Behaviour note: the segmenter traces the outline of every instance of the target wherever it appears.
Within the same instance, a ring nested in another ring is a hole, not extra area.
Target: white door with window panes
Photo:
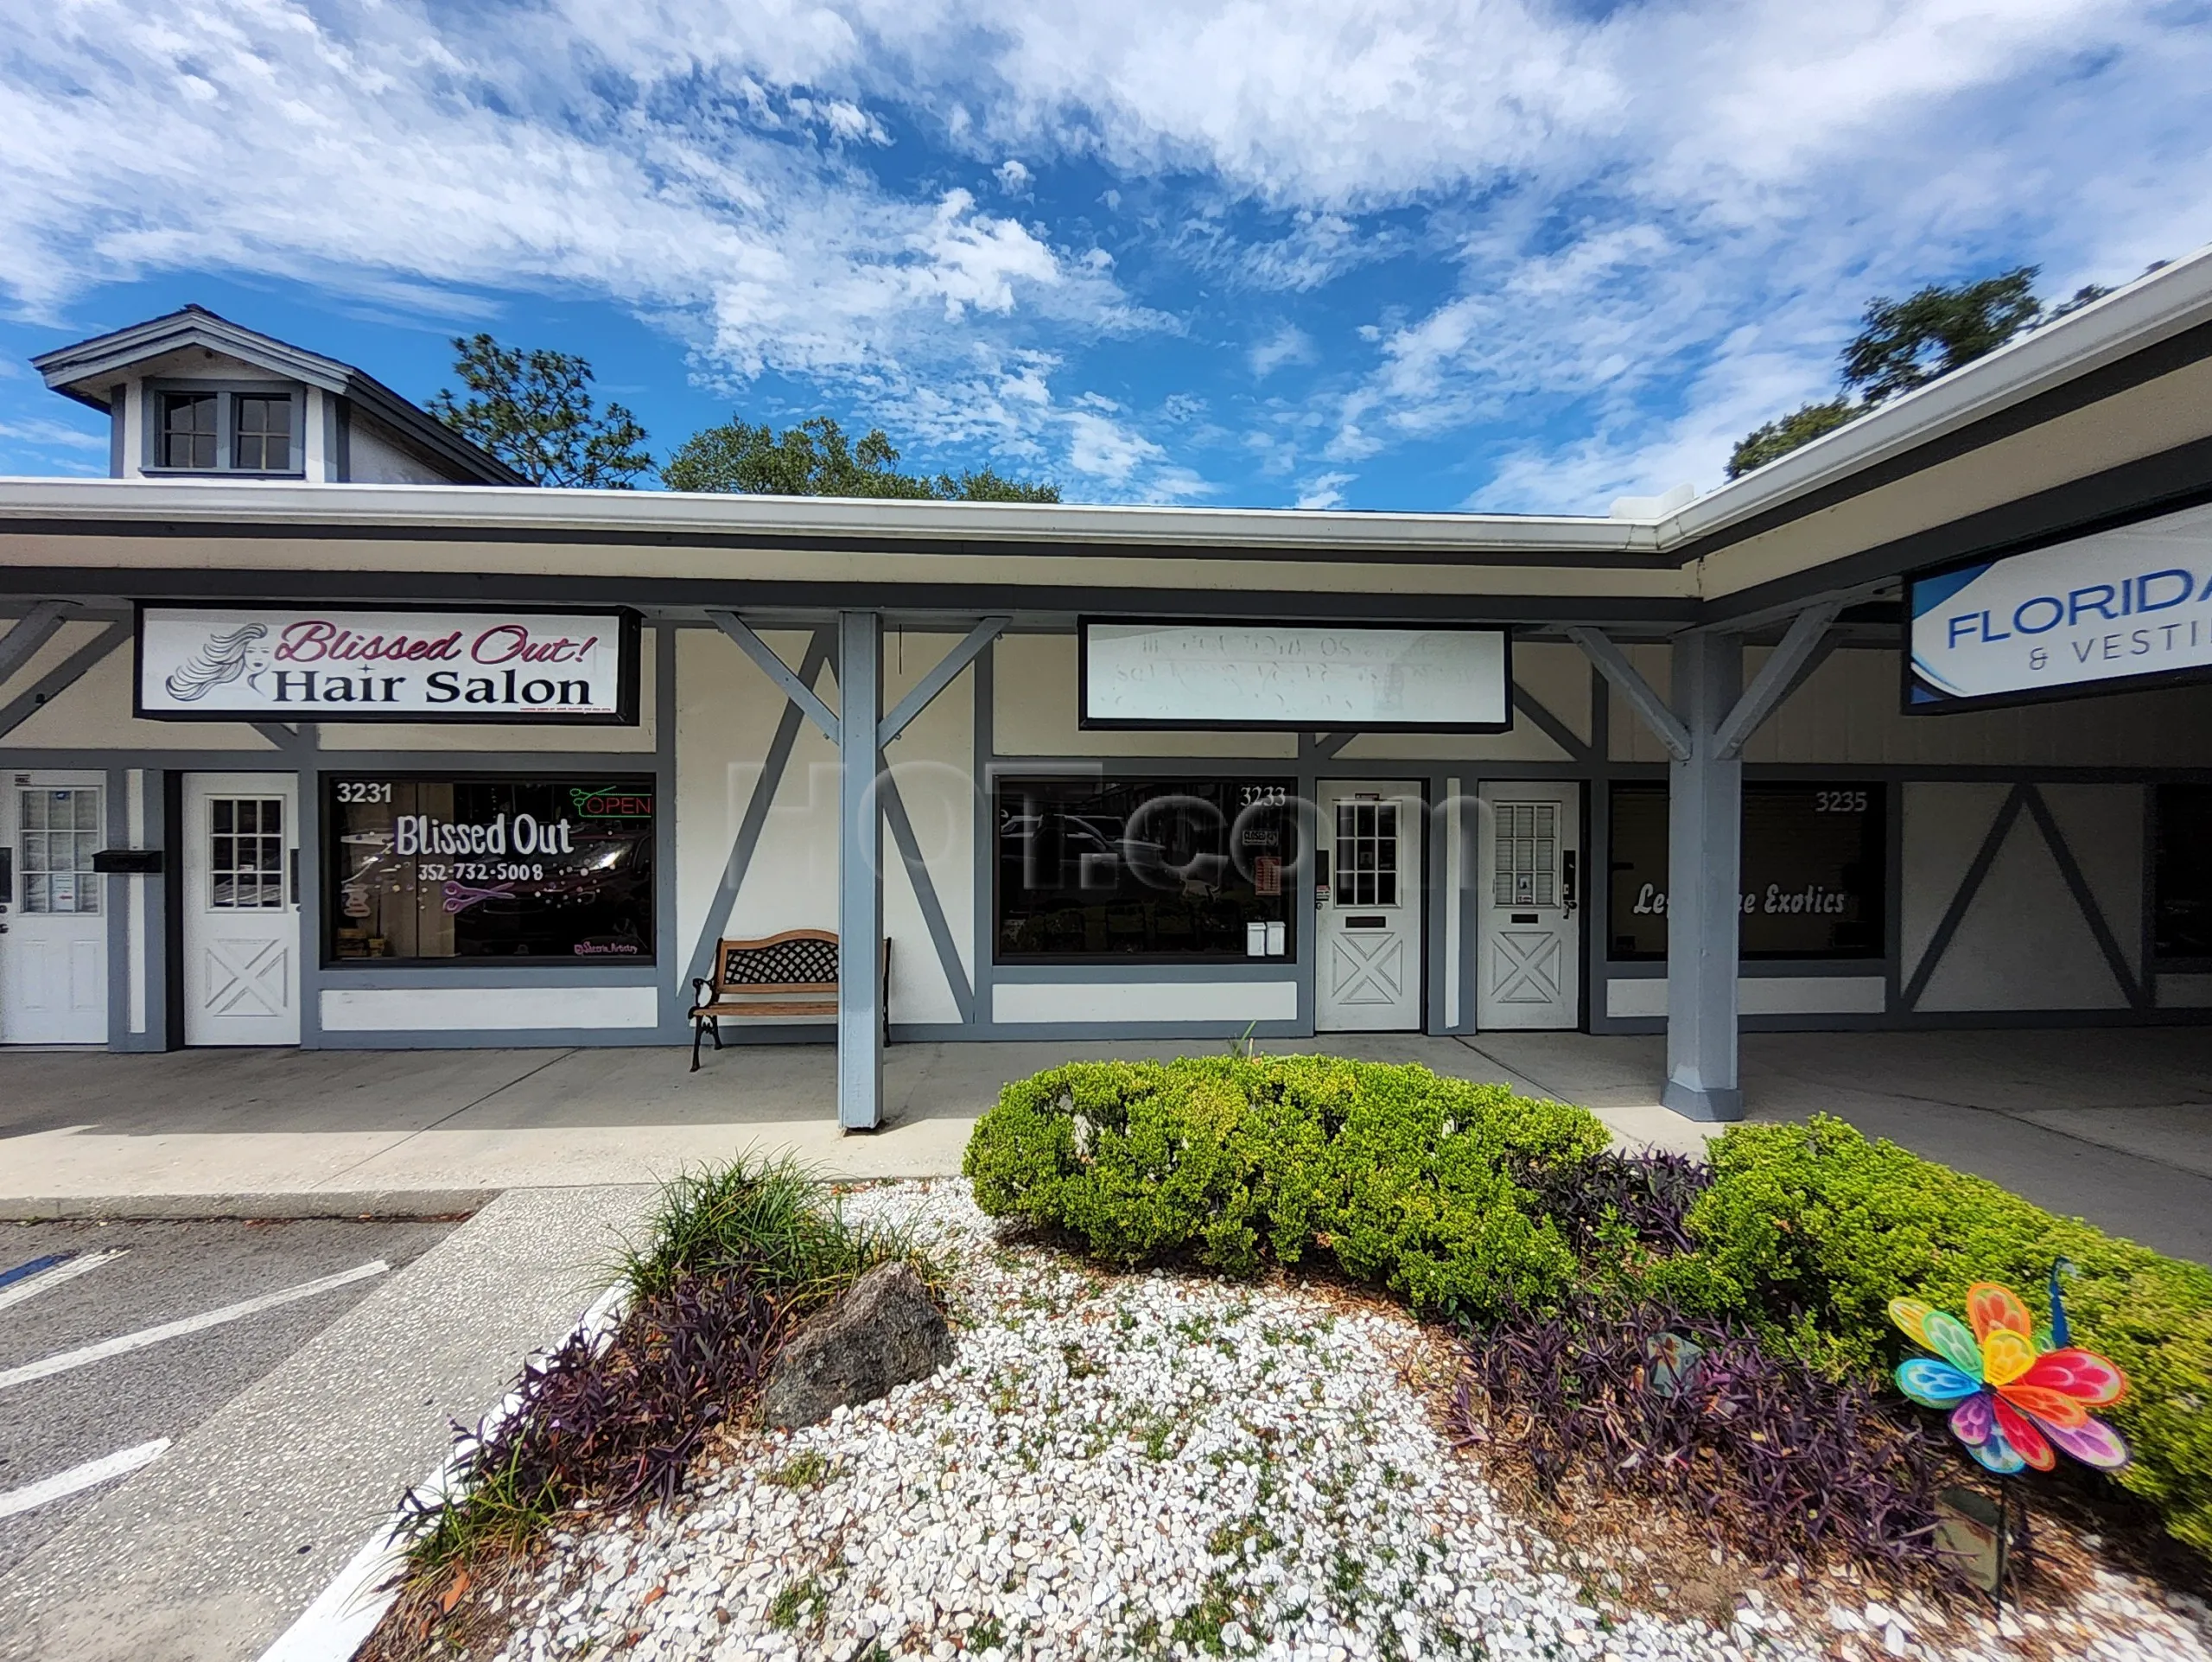
[[[93,872],[93,855],[105,845],[105,778],[99,774],[18,772],[0,775],[0,861],[10,871],[0,897],[0,1042],[27,1044],[102,1044],[107,1041],[107,928],[102,879]]]
[[[1479,788],[1477,1026],[1487,1030],[1572,1028],[1579,1025],[1580,984],[1580,935],[1583,882],[1579,846],[1581,786],[1575,783],[1484,781]]]
[[[296,777],[288,774],[187,774],[183,786],[181,893],[186,1043],[196,1046],[297,1044],[300,1035],[301,943]]]
[[[1422,1026],[1421,884],[1424,810],[1419,786],[1413,782],[1322,782],[1318,796],[1319,851],[1328,857],[1326,882],[1316,872],[1317,925],[1316,1026],[1320,1031],[1411,1031]]]

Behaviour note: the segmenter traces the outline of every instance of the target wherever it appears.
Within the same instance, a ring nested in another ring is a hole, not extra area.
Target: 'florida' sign
[[[1905,709],[1916,714],[2111,690],[2115,684],[2212,675],[2212,507],[2199,507],[1989,562],[1914,576],[1907,586],[1910,629]]]
[[[639,619],[634,612],[322,608],[186,608],[147,604],[137,612],[137,704],[140,716],[158,719],[632,723],[637,720]]]

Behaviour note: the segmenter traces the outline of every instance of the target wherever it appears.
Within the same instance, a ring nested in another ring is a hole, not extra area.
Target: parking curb
[[[43,1197],[0,1197],[0,1222],[359,1219],[397,1220],[464,1217],[477,1212],[503,1191],[496,1188],[245,1193],[216,1194],[166,1194]]]

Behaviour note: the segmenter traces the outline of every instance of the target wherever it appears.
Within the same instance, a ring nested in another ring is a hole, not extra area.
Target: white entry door
[[[1580,784],[1485,782],[1480,786],[1477,1026],[1484,1030],[1574,1028],[1580,1021]]]
[[[1319,802],[1320,846],[1331,857],[1327,884],[1316,886],[1319,902],[1316,1026],[1320,1031],[1408,1031],[1422,1026],[1421,889],[1423,806],[1418,785],[1408,782],[1323,782]]]
[[[105,789],[100,774],[9,773],[0,800],[0,857],[12,870],[12,882],[0,891],[0,1041],[29,1044],[104,1044],[107,1039],[107,941],[102,880],[92,871],[94,852],[105,845]]]
[[[297,1044],[300,1036],[300,910],[297,882],[296,776],[288,774],[188,774],[184,782],[182,883],[185,1039],[192,1046]]]

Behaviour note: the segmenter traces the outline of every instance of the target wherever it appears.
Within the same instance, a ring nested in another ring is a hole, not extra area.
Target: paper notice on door
[[[73,870],[60,870],[50,874],[49,893],[51,909],[57,913],[74,913],[78,908],[78,873]]]

